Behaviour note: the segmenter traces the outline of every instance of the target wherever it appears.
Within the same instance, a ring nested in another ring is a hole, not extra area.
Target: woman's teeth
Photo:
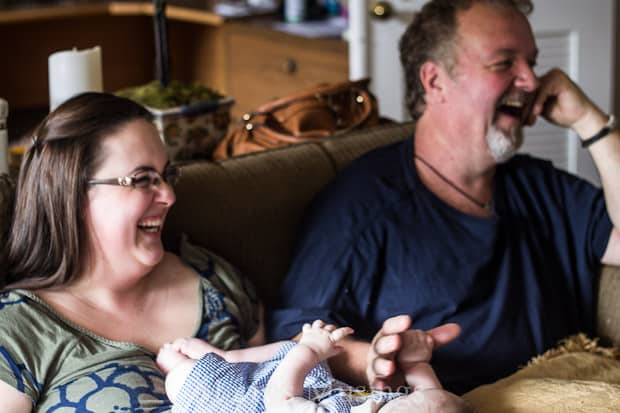
[[[138,228],[146,232],[158,232],[160,229],[162,224],[162,220],[157,219],[159,220],[149,220],[143,221],[138,223]]]

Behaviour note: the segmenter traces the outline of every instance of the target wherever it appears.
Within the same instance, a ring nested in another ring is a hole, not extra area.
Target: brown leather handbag
[[[360,80],[320,86],[302,91],[286,97],[280,98],[260,106],[255,112],[243,115],[241,124],[232,129],[213,151],[213,159],[221,159],[278,147],[309,141],[319,141],[358,128],[379,124],[378,107],[376,99],[368,90],[369,79]]]

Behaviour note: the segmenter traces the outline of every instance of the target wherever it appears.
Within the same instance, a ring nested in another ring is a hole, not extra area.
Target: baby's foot
[[[431,359],[434,346],[434,341],[431,335],[424,331],[420,330],[408,330],[400,334],[402,342],[401,346],[402,350],[398,354],[398,360],[399,364],[407,364],[419,362],[429,362]]]
[[[166,374],[175,367],[182,363],[183,361],[188,359],[188,357],[177,349],[170,343],[165,343],[159,350],[156,358],[156,362],[160,369]]]

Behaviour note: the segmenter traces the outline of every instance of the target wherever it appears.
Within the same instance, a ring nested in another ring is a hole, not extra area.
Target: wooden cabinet
[[[232,114],[239,116],[256,108],[267,101],[310,87],[325,83],[344,81],[348,76],[347,46],[344,41],[332,39],[308,39],[277,32],[265,27],[250,25],[235,24],[228,27],[226,33],[225,64],[227,73],[225,90],[237,101]]]

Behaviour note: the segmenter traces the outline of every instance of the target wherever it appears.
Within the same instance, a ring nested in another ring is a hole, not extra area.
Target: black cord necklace
[[[434,167],[427,161],[416,154],[414,154],[415,159],[419,160],[435,174],[447,184],[471,202],[480,208],[486,210],[490,212],[494,212],[493,199],[492,199],[485,203],[479,201],[470,195],[457,185],[449,179],[442,174]]]

